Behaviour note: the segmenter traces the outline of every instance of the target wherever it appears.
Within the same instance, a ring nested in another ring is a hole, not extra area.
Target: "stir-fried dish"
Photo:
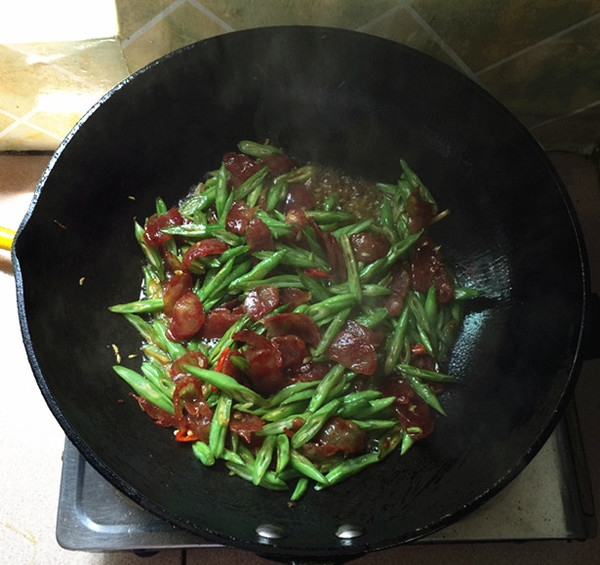
[[[135,400],[157,425],[174,429],[174,440],[191,443],[191,451],[203,465],[224,465],[231,473],[266,488],[290,491],[290,500],[297,501],[311,485],[320,491],[382,460],[396,448],[403,455],[415,441],[429,437],[435,427],[432,411],[445,414],[438,397],[444,384],[455,380],[443,371],[461,319],[463,301],[478,292],[457,286],[442,260],[440,248],[425,231],[448,213],[440,210],[430,192],[403,160],[401,177],[396,184],[366,182],[317,165],[301,165],[274,145],[243,141],[178,205],[170,208],[158,197],[155,213],[142,224],[135,222],[135,233],[144,257],[142,298],[109,308],[122,315],[142,334],[141,363],[136,371],[118,363],[113,369],[132,387]]]

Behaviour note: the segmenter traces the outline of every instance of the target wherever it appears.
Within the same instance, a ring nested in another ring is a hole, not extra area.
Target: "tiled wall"
[[[453,66],[484,87],[512,111],[547,149],[564,149],[589,153],[600,143],[600,0],[116,0],[120,37],[75,43],[29,44],[0,44],[0,150],[53,150],[88,107],[112,86],[131,73],[172,50],[211,36],[258,26],[286,24],[309,24],[342,27],[385,37],[421,50]]]

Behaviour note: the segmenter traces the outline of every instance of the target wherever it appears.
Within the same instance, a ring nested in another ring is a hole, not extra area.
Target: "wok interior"
[[[176,53],[127,81],[88,115],[58,151],[40,185],[36,203],[14,245],[25,340],[39,386],[66,433],[96,468],[136,501],[174,523],[215,540],[263,553],[312,556],[357,554],[414,539],[458,517],[497,490],[533,456],[555,424],[573,384],[584,303],[585,282],[578,234],[564,191],[539,147],[505,110],[471,82],[428,57],[392,43],[349,32],[307,28],[284,28],[236,33],[202,42]],[[288,508],[287,495],[256,488],[216,468],[205,469],[190,452],[140,412],[126,385],[111,371],[116,343],[126,364],[135,368],[141,361],[126,357],[139,349],[140,337],[121,317],[107,312],[108,305],[135,299],[139,294],[141,255],[134,240],[132,219],[151,215],[157,195],[172,206],[241,139],[268,139],[301,161],[315,161],[375,180],[394,182],[400,175],[400,158],[405,158],[451,215],[430,231],[456,269],[460,283],[483,289],[486,299],[472,303],[451,359],[450,371],[462,380],[441,396],[449,417],[437,418],[435,434],[402,457],[395,453],[383,463],[334,488],[308,494],[296,507]],[[269,544],[260,543],[254,528],[265,523],[281,525],[287,536]],[[339,524],[358,524],[366,530],[363,536],[343,543],[333,535]]]

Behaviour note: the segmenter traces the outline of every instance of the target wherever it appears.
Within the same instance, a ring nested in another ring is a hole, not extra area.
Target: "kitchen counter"
[[[0,497],[2,504],[0,523],[0,562],[21,564],[114,565],[139,562],[157,565],[237,563],[266,564],[267,560],[232,549],[168,550],[142,558],[130,552],[88,553],[65,550],[58,545],[55,534],[64,434],[48,408],[38,388],[28,363],[18,327],[14,282],[9,253],[0,251],[0,365],[2,374],[4,406],[0,416],[0,441],[2,456],[0,460]],[[396,563],[499,564],[503,563],[588,564],[600,562],[600,538],[595,536],[585,541],[544,541],[454,544],[424,544],[404,546],[366,556],[353,562],[359,565]],[[592,271],[592,291],[600,292],[600,223],[597,212],[600,208],[600,189],[597,170],[590,161],[574,154],[556,153],[551,156],[573,199],[586,238]],[[0,226],[16,229],[28,207],[33,191],[50,157],[45,154],[0,154]],[[585,361],[576,390],[576,401],[597,516],[600,511],[600,360]]]

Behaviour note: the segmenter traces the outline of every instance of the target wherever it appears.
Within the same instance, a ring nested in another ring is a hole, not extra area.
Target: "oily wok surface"
[[[16,239],[13,255],[23,336],[36,379],[49,406],[71,440],[96,469],[133,500],[171,522],[214,541],[273,556],[308,557],[355,556],[415,539],[455,520],[494,494],[521,470],[551,433],[575,384],[587,284],[581,240],[568,197],[542,151],[519,123],[484,91],[453,70],[416,51],[366,35],[323,28],[273,28],[234,33],[204,41],[174,53],[134,75],[102,99],[74,129],[51,160]],[[108,306],[138,298],[142,258],[133,235],[133,217],[141,221],[152,213],[157,195],[173,206],[241,139],[268,139],[299,160],[331,165],[372,180],[395,182],[401,174],[400,157],[407,161],[451,215],[430,230],[462,285],[483,289],[485,297],[470,304],[448,368],[461,381],[440,396],[448,417],[436,416],[436,432],[400,458],[399,453],[334,488],[309,493],[293,508],[287,507],[288,494],[268,491],[227,475],[225,467],[203,468],[189,449],[141,413],[128,388],[112,371],[116,343],[126,364],[136,369],[136,360],[126,356],[139,350],[140,337],[120,316],[108,312]],[[343,542],[334,533],[343,523],[361,526],[364,535]],[[255,533],[261,524],[279,525],[285,536],[269,542]]]

